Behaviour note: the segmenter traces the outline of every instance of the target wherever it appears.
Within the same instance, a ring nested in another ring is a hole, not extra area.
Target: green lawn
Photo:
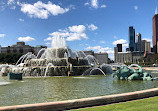
[[[158,111],[158,97],[154,97],[150,98],[138,100],[135,100],[133,101],[120,103],[108,105],[100,106],[92,107],[84,108],[73,110],[71,111]]]

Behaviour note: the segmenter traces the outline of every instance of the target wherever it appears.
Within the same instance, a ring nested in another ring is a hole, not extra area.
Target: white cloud
[[[46,41],[52,40],[52,37],[49,37],[45,39],[43,40]]]
[[[91,25],[88,25],[89,30],[93,31],[98,29],[98,27],[93,24],[89,24]]]
[[[83,4],[86,6],[88,6],[90,4],[87,2]]]
[[[24,3],[20,4],[21,8],[21,10],[22,12],[27,14],[28,16],[32,18],[32,17],[37,18],[43,19],[47,19],[49,15],[58,16],[56,15],[63,14],[69,11],[71,7],[67,8],[63,8],[58,5],[52,4],[53,3],[49,1],[47,4],[46,4],[41,1],[39,1],[33,4],[28,4]]]
[[[100,8],[104,8],[108,7],[104,4],[103,4],[99,6],[99,4],[98,0],[92,0],[89,2],[84,3],[84,6],[90,6],[90,8],[95,8],[96,9]]]
[[[98,8],[98,0],[91,0],[91,6],[94,8]]]
[[[100,41],[100,43],[105,43],[105,41]]]
[[[68,27],[71,32],[84,33],[86,29],[87,28],[83,25],[77,25],[79,26],[75,25],[74,26]]]
[[[125,39],[119,39],[121,40],[117,40],[112,43],[113,45],[122,44],[123,51],[125,51],[128,46],[129,48],[129,45]]]
[[[138,6],[134,6],[134,10],[138,10]]]
[[[24,19],[19,18],[19,21],[24,22]]]
[[[75,26],[70,26],[67,28],[63,30],[59,29],[58,31],[48,34],[53,37],[54,37],[58,36],[66,38],[67,41],[73,41],[77,40],[88,39],[88,38],[86,34],[86,27],[83,25],[73,25]],[[45,39],[45,41],[50,40],[53,38],[49,37]]]
[[[122,44],[126,44],[128,42],[124,39],[119,39],[121,40],[117,40],[112,43],[113,45]]]
[[[19,37],[18,39],[19,41],[23,41],[26,42],[35,40],[35,39],[29,36],[25,36],[27,37]]]
[[[110,59],[111,58],[113,61],[114,59],[114,50],[112,48],[106,47],[97,46],[91,47],[90,46],[84,49],[89,50],[93,50],[98,53],[108,53]]]
[[[106,8],[108,6],[104,5],[101,5],[101,8]]]
[[[144,38],[143,40],[145,40],[149,42],[152,42],[152,39],[148,38]]]
[[[84,49],[89,50],[93,50],[97,52],[97,53],[101,53],[99,52],[103,53],[107,52],[108,53],[113,53],[115,52],[111,49],[113,48],[105,47],[98,46],[90,47],[90,46]]]
[[[0,34],[0,38],[3,37],[7,36],[5,35],[7,34]]]
[[[10,5],[15,4],[15,0],[8,0],[7,4]]]

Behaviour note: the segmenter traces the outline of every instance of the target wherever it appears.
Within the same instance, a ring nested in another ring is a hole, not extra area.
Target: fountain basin
[[[65,110],[77,108],[80,108],[93,106],[104,105],[113,103],[124,102],[126,101],[140,99],[150,97],[157,96],[158,94],[158,88],[153,88],[151,89],[145,90],[133,92],[119,94],[103,96],[97,97],[87,98],[71,100],[66,101],[52,102],[43,103],[33,104],[18,105],[14,106],[10,106],[0,107],[0,110],[4,111],[15,110],[19,111],[28,110],[32,110],[36,111],[41,110],[41,111],[50,110]]]
[[[57,77],[59,76],[47,77],[44,81],[43,77],[33,77],[31,76],[27,77],[23,77],[23,81],[10,81],[6,78],[8,77],[4,77],[3,76],[4,80],[0,79],[0,83],[3,82],[11,82],[10,84],[2,85],[0,87],[0,98],[1,96],[0,106],[8,106],[12,105],[29,104],[37,103],[50,102],[54,102],[66,100],[78,99],[92,97],[107,95],[115,94],[124,93],[142,90],[153,88],[158,86],[158,81],[122,81],[112,78],[110,74],[109,76],[108,73],[106,76],[102,75],[84,76],[72,76],[68,77],[64,76]],[[158,76],[158,74],[153,74],[154,77]]]

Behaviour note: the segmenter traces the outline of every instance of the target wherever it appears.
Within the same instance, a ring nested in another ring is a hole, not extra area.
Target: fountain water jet
[[[95,68],[91,70],[90,73],[91,75],[94,70],[98,70],[105,76],[107,75],[99,68]]]
[[[48,63],[47,67],[46,65],[46,69],[44,77],[45,79],[48,71],[48,68],[51,66],[55,66],[51,63]]]

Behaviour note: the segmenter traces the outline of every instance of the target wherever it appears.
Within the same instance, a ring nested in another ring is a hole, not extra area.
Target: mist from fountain
[[[63,48],[67,48],[66,42],[64,38],[60,37],[53,37],[51,45],[51,48],[55,48],[53,49],[57,48],[55,49]]]

